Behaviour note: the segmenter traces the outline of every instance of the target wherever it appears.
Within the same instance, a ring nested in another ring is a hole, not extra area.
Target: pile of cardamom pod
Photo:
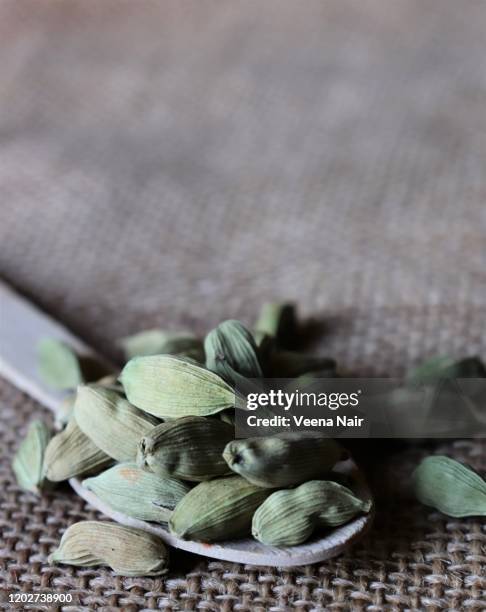
[[[371,500],[361,500],[351,489],[328,477],[334,465],[346,455],[339,443],[316,432],[288,433],[249,439],[234,439],[235,385],[245,379],[268,377],[294,377],[313,372],[315,376],[333,376],[336,367],[332,359],[307,356],[285,348],[297,325],[294,307],[288,305],[266,305],[252,333],[238,321],[226,320],[202,340],[189,333],[169,333],[159,330],[145,331],[122,341],[127,362],[121,373],[109,374],[91,382],[94,374],[68,346],[49,338],[39,345],[39,368],[45,382],[57,388],[77,390],[66,397],[61,418],[62,431],[52,437],[43,422],[34,421],[12,464],[20,486],[37,492],[56,483],[76,477],[108,507],[136,519],[166,524],[175,537],[207,543],[252,536],[262,543],[275,546],[295,546],[309,539],[316,530],[334,528],[371,509]],[[106,564],[124,575],[153,575],[165,571],[168,553],[159,538],[144,531],[109,523],[88,521],[71,526],[64,534],[59,547],[50,557],[51,562],[85,565]]]
[[[53,387],[69,391],[57,421],[62,430],[53,437],[43,422],[33,422],[14,459],[13,468],[20,486],[36,493],[75,476],[108,507],[131,518],[168,525],[170,532],[179,538],[209,543],[251,536],[264,544],[283,547],[299,545],[323,531],[345,524],[359,514],[369,512],[373,502],[361,498],[331,470],[347,454],[337,442],[316,432],[286,433],[247,439],[235,439],[235,386],[243,380],[267,377],[290,378],[304,376],[327,377],[337,376],[335,361],[328,358],[312,357],[289,350],[289,340],[296,335],[299,324],[292,305],[267,304],[251,332],[237,320],[224,321],[202,340],[189,333],[170,333],[159,330],[145,331],[122,341],[127,363],[120,373],[102,376],[66,345],[48,338],[39,345],[39,368],[44,380]],[[123,576],[158,575],[167,571],[168,553],[161,539],[142,530],[106,522],[87,521],[71,525],[63,535],[59,547],[49,558],[51,562],[83,566],[107,565]]]

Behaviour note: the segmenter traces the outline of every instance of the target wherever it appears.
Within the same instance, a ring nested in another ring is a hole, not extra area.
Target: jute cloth
[[[250,324],[265,299],[297,300],[303,315],[316,317],[327,324],[314,349],[335,356],[345,370],[360,375],[400,375],[419,360],[434,354],[486,356],[486,218],[485,7],[479,0],[326,2],[86,1],[4,0],[0,5],[0,275],[98,349],[115,358],[117,337],[151,326],[191,328],[201,333],[228,316]],[[486,610],[486,535],[483,520],[452,520],[414,503],[406,487],[412,470],[424,453],[443,451],[486,472],[485,444],[454,440],[439,447],[403,449],[376,462],[370,476],[377,496],[377,522],[368,536],[346,554],[325,563],[289,570],[229,564],[174,552],[167,578],[123,578],[98,568],[49,567],[46,558],[70,523],[99,516],[66,487],[38,498],[17,489],[10,468],[10,459],[32,415],[50,417],[42,408],[2,380],[0,387],[0,608],[9,610],[8,595],[22,591],[72,593],[74,610],[424,610]]]

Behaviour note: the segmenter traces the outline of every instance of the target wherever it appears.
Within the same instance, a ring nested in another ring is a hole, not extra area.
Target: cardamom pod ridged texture
[[[208,480],[231,472],[222,454],[227,443],[234,438],[234,427],[215,418],[195,417],[184,417],[158,425],[142,438],[139,445],[137,460],[138,465],[163,476],[170,476],[196,482]]]
[[[215,372],[232,384],[236,384],[241,376],[248,378],[261,378],[263,374],[260,366],[257,347],[253,335],[237,320],[227,320],[207,334],[204,343],[206,358],[206,365],[211,371]]]
[[[169,530],[176,536],[183,539],[210,542],[240,537],[249,535],[253,513],[271,492],[268,490],[257,487],[239,476],[233,476],[208,481],[200,483],[186,495],[176,507],[169,521]]]
[[[127,361],[138,356],[147,356],[161,354],[169,354],[189,357],[203,364],[205,358],[204,353],[204,349],[202,341],[190,332],[172,332],[156,329],[139,332],[120,341],[124,351]]]
[[[50,481],[55,482],[66,480],[72,477],[81,476],[99,472],[113,463],[113,459],[97,447],[79,428],[73,416],[64,430],[53,437],[47,446],[44,456],[44,474]]]
[[[74,389],[83,382],[83,376],[80,363],[78,358],[71,348],[62,342],[53,338],[45,338],[39,342],[37,349],[38,353],[39,372],[42,379],[49,387],[62,390],[70,389]]]
[[[48,558],[49,563],[54,564],[59,563],[86,567],[96,565],[106,565],[112,568],[116,574],[124,576],[154,576],[166,573],[168,560],[168,551],[162,540],[156,536],[145,531],[107,522],[86,521],[77,523],[69,527],[63,535],[59,546]]]
[[[428,506],[433,507],[447,515],[453,517],[486,516],[486,481],[472,469],[446,456],[437,455],[425,458],[416,469],[413,475],[414,491],[419,501]]]
[[[360,513],[369,511],[373,503],[369,500],[362,500],[357,497],[347,488],[333,481],[321,481],[313,480],[305,483],[294,489],[276,491],[267,498],[254,514],[252,522],[252,533],[255,538],[265,544],[275,546],[293,546],[305,542],[318,527],[335,527],[346,523]]]
[[[186,359],[167,355],[155,355],[157,356],[137,357],[129,361],[123,369],[120,379],[130,402],[146,412],[161,418],[177,418],[185,416],[207,416],[235,406],[235,394],[231,387],[218,375]]]
[[[83,485],[111,508],[126,515],[136,519],[158,522],[167,522],[174,508],[189,491],[191,486],[174,478],[164,478],[150,472],[143,470],[133,463],[120,463],[103,472],[97,476],[84,480]]]
[[[42,489],[45,482],[45,477],[43,468],[43,464],[45,451],[51,436],[49,430],[45,424],[39,420],[35,420],[30,425],[25,437],[21,443],[15,455],[12,463],[12,467],[18,483],[21,488],[37,493]]]
[[[135,461],[139,440],[158,423],[157,419],[137,408],[115,391],[94,385],[86,385],[78,388],[74,409],[75,418],[81,430],[93,441],[95,445],[117,461]]]
[[[302,483],[324,475],[341,459],[345,456],[345,451],[335,440],[326,437],[316,432],[288,432],[266,437],[258,437],[230,441],[224,450],[223,456],[230,468],[254,484],[261,487],[272,488],[284,487]]]

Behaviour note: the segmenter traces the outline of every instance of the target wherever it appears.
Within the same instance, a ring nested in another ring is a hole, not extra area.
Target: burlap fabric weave
[[[306,2],[118,1],[3,1],[0,5],[0,212],[0,275],[103,352],[115,357],[116,338],[148,326],[191,327],[200,333],[229,316],[250,323],[265,299],[296,299],[303,313],[324,319],[328,328],[315,348],[335,356],[346,370],[361,375],[399,375],[422,358],[438,353],[486,355],[486,215],[485,10],[483,2],[423,1]],[[25,591],[73,593],[72,610],[368,610],[486,610],[486,535],[483,520],[450,520],[411,501],[406,484],[414,465],[428,449],[409,449],[382,460],[372,474],[378,509],[375,527],[359,545],[332,561],[293,570],[234,565],[174,552],[169,576],[156,579],[114,577],[108,569],[50,567],[45,560],[68,524],[98,515],[66,488],[39,499],[16,488],[9,461],[31,415],[45,414],[42,408],[3,381],[0,385],[0,609],[10,609],[7,594]],[[485,444],[453,440],[438,449],[486,471]]]

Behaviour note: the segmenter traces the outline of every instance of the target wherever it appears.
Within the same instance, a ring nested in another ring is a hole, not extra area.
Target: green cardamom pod
[[[186,417],[160,424],[147,433],[140,441],[137,459],[139,465],[160,475],[173,477],[196,482],[208,480],[231,472],[222,456],[222,452],[229,440],[234,438],[234,428],[226,423],[214,418],[194,417]]]
[[[50,387],[61,390],[72,390],[84,382],[95,381],[108,374],[110,370],[109,366],[91,354],[77,354],[73,349],[63,342],[54,338],[45,338],[39,342],[37,347],[38,357],[38,366],[40,377]]]
[[[74,389],[83,382],[83,375],[81,369],[80,361],[72,349],[62,342],[51,338],[47,338],[40,341],[38,347],[39,369],[39,373],[43,381],[50,387],[61,390]]]
[[[174,478],[164,478],[150,472],[143,470],[133,463],[122,463],[116,465],[96,476],[83,481],[83,485],[111,508],[135,519],[158,522],[167,522],[173,510],[177,504],[190,490],[190,486]]]
[[[324,475],[339,461],[344,458],[346,454],[343,448],[334,440],[316,432],[288,432],[266,437],[259,437],[230,441],[222,453],[224,458],[231,469],[242,476],[254,485],[267,488],[279,488],[301,483]]]
[[[369,511],[373,503],[369,500],[362,500],[357,497],[347,488],[333,481],[323,481],[313,480],[305,483],[294,489],[278,491],[269,496],[255,512],[252,523],[252,534],[258,540],[267,545],[276,546],[293,546],[305,542],[318,527],[335,527],[346,523],[360,513]]]
[[[146,412],[162,418],[178,418],[184,416],[207,416],[235,406],[235,392],[221,377],[205,368],[183,358],[166,355],[157,356],[137,357],[129,361],[124,368],[120,377],[128,400],[133,404]]]
[[[296,309],[294,305],[289,303],[267,303],[262,306],[258,319],[254,327],[254,336],[258,346],[265,335],[275,339],[278,346],[288,348],[294,344],[297,331],[297,322]]]
[[[418,367],[410,371],[406,380],[408,384],[416,385],[419,384],[433,384],[445,379],[466,378],[482,378],[486,377],[486,368],[479,357],[470,357],[458,360],[445,356],[438,356],[427,360]]]
[[[95,445],[79,428],[74,418],[71,419],[65,429],[53,437],[47,446],[44,457],[44,474],[51,482],[59,482],[73,477],[96,473],[106,468],[112,463],[112,459]]]
[[[212,371],[217,373],[231,384],[236,384],[242,378],[262,378],[262,371],[259,363],[258,352],[253,336],[239,321],[228,320],[223,322],[206,336],[204,343],[206,358],[206,366]]]
[[[206,542],[211,542],[240,537],[249,535],[253,513],[271,492],[255,486],[239,476],[233,476],[208,481],[200,483],[186,495],[176,507],[169,521],[169,529],[175,536],[184,539]]]
[[[42,489],[45,483],[45,477],[43,471],[43,463],[45,451],[51,436],[47,426],[40,420],[31,422],[26,435],[20,445],[12,463],[12,468],[15,474],[19,486],[27,490],[37,493]]]
[[[470,468],[446,456],[429,456],[422,461],[413,474],[414,489],[417,499],[422,503],[437,509],[450,517],[486,516],[486,483],[484,479]]]
[[[166,573],[167,569],[168,555],[167,548],[159,537],[142,530],[106,522],[86,521],[76,523],[70,526],[63,535],[59,546],[48,558],[49,563],[54,564],[58,563],[86,567],[90,566],[103,565],[111,567],[117,575],[128,576],[154,576]]]
[[[125,338],[121,342],[127,361],[138,356],[148,356],[162,354],[169,354],[189,357],[201,363],[204,363],[204,348],[201,340],[189,332],[169,332],[157,329],[147,330]]]
[[[100,449],[117,461],[128,461],[135,460],[139,441],[147,433],[158,423],[157,419],[135,407],[116,392],[106,388],[88,385],[90,386],[79,386],[74,407],[75,418],[80,428],[94,443]]]

